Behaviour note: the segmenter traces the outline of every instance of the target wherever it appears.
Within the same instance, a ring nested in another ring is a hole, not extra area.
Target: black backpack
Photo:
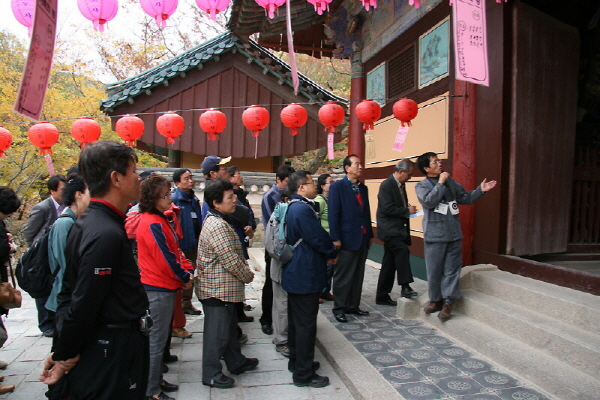
[[[49,263],[49,250],[48,245],[49,239],[49,235],[51,227],[47,227],[45,234],[40,238],[22,255],[17,264],[15,273],[19,287],[28,293],[33,298],[44,298],[49,296],[51,292],[55,277],[60,269],[60,266],[52,273]],[[72,217],[67,214],[63,214],[58,217]]]

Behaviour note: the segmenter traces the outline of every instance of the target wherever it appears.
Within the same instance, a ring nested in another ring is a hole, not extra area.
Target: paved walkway
[[[366,317],[348,316],[351,322],[344,324],[336,322],[331,312],[332,302],[322,304],[318,324],[318,347],[315,358],[321,362],[320,374],[330,377],[331,385],[321,389],[293,387],[291,374],[287,370],[287,359],[276,352],[269,336],[263,334],[258,323],[260,312],[259,296],[264,280],[262,269],[262,249],[251,249],[257,278],[247,288],[248,303],[255,308],[247,314],[255,317],[255,322],[240,324],[250,339],[241,349],[247,357],[259,357],[260,363],[257,369],[234,377],[237,385],[231,389],[212,389],[201,384],[201,369],[203,316],[188,317],[187,329],[195,334],[189,339],[173,338],[171,352],[179,357],[179,361],[169,365],[170,371],[165,376],[166,380],[180,385],[180,390],[171,395],[179,400],[214,399],[302,400],[306,399],[341,400],[357,398],[367,399],[478,400],[553,400],[550,396],[477,353],[451,339],[420,320],[400,320],[394,307],[375,305],[374,296],[379,271],[371,265],[366,268],[362,307],[372,313]],[[8,341],[0,351],[0,359],[10,363],[7,369],[0,373],[5,376],[5,383],[18,385],[14,393],[0,396],[0,399],[44,399],[45,386],[36,379],[41,370],[41,362],[50,348],[51,340],[41,336],[37,327],[37,314],[33,300],[25,296],[23,308],[11,311],[5,322],[9,335]],[[418,280],[412,287],[421,293],[426,291],[426,282]],[[395,287],[392,298],[399,296],[399,288]]]

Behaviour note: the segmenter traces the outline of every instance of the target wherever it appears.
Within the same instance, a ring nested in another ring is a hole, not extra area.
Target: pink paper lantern
[[[35,6],[35,0],[11,0],[11,5],[12,11],[17,21],[23,25],[28,28],[28,35],[31,36]]]
[[[140,0],[141,6],[145,13],[154,18],[159,28],[166,28],[166,20],[176,11],[178,4],[178,0]]]
[[[413,5],[416,9],[420,8],[419,0],[409,0],[409,5]]]
[[[314,5],[315,11],[319,14],[317,15],[322,15],[324,10],[327,10],[329,13],[329,4],[333,0],[306,0],[310,3]]]
[[[270,19],[273,19],[275,15],[275,11],[277,10],[279,6],[283,5],[285,2],[285,0],[255,0],[257,4],[264,8]]]
[[[361,0],[362,3],[366,10],[367,11],[371,10],[370,9],[370,7],[377,8],[377,0]],[[416,8],[419,8],[418,4],[418,0],[414,0],[417,2]],[[413,0],[408,0],[411,1]]]
[[[117,0],[77,0],[78,7],[83,16],[87,19],[93,22],[95,31],[96,30],[104,33],[104,25],[115,17],[117,13],[119,5]]]
[[[230,3],[230,0],[195,0],[198,7],[209,15],[212,20],[216,21],[216,14],[227,9]]]

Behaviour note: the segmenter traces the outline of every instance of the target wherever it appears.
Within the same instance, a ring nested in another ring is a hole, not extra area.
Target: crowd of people
[[[231,159],[208,155],[200,165],[206,180],[203,203],[194,193],[194,178],[190,169],[177,169],[173,175],[174,189],[166,178],[151,171],[136,174],[137,157],[133,148],[111,141],[98,141],[83,148],[78,165],[65,177],[58,175],[48,181],[50,197],[34,207],[24,231],[29,246],[49,231],[48,243],[50,270],[55,277],[50,296],[36,299],[41,334],[54,338],[50,355],[46,358],[40,379],[50,386],[46,396],[52,399],[174,399],[166,393],[178,390],[178,385],[165,381],[166,363],[178,360],[169,351],[171,337],[189,338],[185,314],[204,315],[202,374],[203,385],[224,389],[236,385],[233,376],[257,368],[260,360],[243,356],[241,345],[248,340],[239,323],[254,321],[245,314],[245,285],[254,279],[247,249],[257,227],[256,220],[244,189],[240,168],[227,165]],[[328,377],[316,374],[321,364],[314,359],[318,308],[325,301],[333,301],[333,313],[337,322],[346,323],[348,314],[363,316],[370,313],[360,307],[366,258],[373,236],[368,188],[360,179],[364,168],[358,156],[350,155],[343,160],[344,178],[334,182],[329,174],[321,174],[316,183],[310,173],[284,165],[276,170],[276,184],[264,195],[261,206],[265,229],[278,203],[288,202],[284,228],[287,242],[295,244],[293,256],[285,265],[265,252],[266,273],[262,296],[261,330],[272,337],[275,350],[289,358],[288,367],[296,386],[324,387],[330,383]],[[424,210],[425,250],[430,299],[424,312],[438,312],[441,320],[449,319],[454,300],[460,297],[458,282],[461,264],[461,236],[456,204],[471,204],[497,184],[484,180],[477,189],[468,192],[441,169],[441,162],[434,153],[425,153],[414,163],[407,159],[399,161],[393,174],[381,184],[378,195],[377,235],[384,243],[384,256],[376,293],[376,304],[395,306],[397,302],[390,297],[396,275],[402,297],[416,298],[410,264],[410,219],[418,210],[409,204],[405,186],[417,167],[426,176],[416,187],[417,196]],[[3,283],[8,281],[7,265],[16,246],[3,221],[22,206],[18,197],[9,187],[0,187],[0,270]],[[191,306],[193,292],[202,304],[202,311]],[[6,331],[0,319],[0,346],[6,339]],[[15,385],[0,385],[0,394],[13,390]],[[223,373],[222,359],[230,374]]]

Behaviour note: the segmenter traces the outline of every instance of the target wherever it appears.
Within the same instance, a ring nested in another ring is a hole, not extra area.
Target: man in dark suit
[[[407,159],[402,159],[395,167],[395,172],[381,184],[378,195],[377,224],[377,237],[384,242],[384,253],[376,293],[376,304],[396,306],[397,302],[391,299],[389,295],[393,287],[394,277],[397,271],[398,284],[402,287],[400,296],[409,298],[417,296],[417,292],[413,291],[409,284],[414,282],[411,270],[409,246],[411,242],[409,217],[416,212],[416,207],[409,205],[405,187],[405,183],[411,178],[415,168],[414,163]]]
[[[67,179],[62,175],[57,175],[50,178],[47,183],[48,188],[50,192],[50,196],[45,200],[33,207],[31,213],[23,231],[26,242],[30,246],[43,236],[47,228],[53,224],[63,209],[62,202],[62,189]],[[44,307],[48,297],[35,299],[38,312],[38,325],[40,330],[44,336],[51,337],[54,335],[54,312],[50,311]]]
[[[330,188],[329,199],[329,214],[330,236],[336,246],[340,250],[338,260],[333,279],[334,301],[333,313],[338,322],[348,322],[345,314],[368,315],[369,311],[364,311],[359,308],[364,277],[365,263],[373,234],[367,186],[358,180],[362,173],[362,162],[355,154],[346,157],[343,162],[343,166],[346,176],[342,179],[333,183]]]

